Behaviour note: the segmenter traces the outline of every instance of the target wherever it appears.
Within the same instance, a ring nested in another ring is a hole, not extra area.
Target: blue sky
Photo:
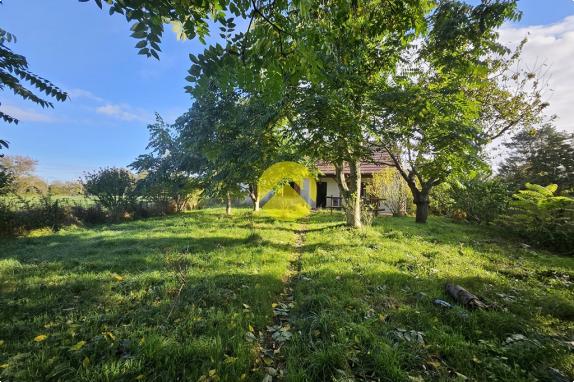
[[[0,26],[16,35],[19,41],[12,48],[28,58],[32,71],[49,79],[70,93],[71,101],[56,104],[54,110],[44,110],[17,98],[5,91],[0,94],[3,109],[21,117],[20,125],[10,125],[0,122],[0,135],[11,143],[8,155],[26,155],[38,160],[38,174],[48,180],[61,180],[76,179],[85,171],[104,166],[125,166],[144,150],[147,143],[147,123],[153,121],[153,112],[158,112],[171,122],[191,105],[191,97],[184,92],[186,71],[189,67],[188,54],[202,51],[203,47],[198,41],[177,41],[173,33],[166,31],[160,61],[138,56],[133,46],[137,42],[129,37],[129,27],[124,18],[101,11],[93,2],[81,3],[76,0],[4,0],[0,8]],[[535,34],[544,31],[543,37],[555,38],[555,32],[550,25],[563,23],[566,17],[574,14],[574,0],[521,0],[519,4],[525,15],[518,25],[508,26],[513,40],[536,24]],[[530,56],[545,55],[546,49],[530,52]],[[569,36],[570,28],[568,23],[565,36]],[[574,17],[571,24],[574,34]],[[564,93],[558,98],[564,101]]]

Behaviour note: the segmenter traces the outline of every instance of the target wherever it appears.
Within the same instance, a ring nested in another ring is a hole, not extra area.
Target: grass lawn
[[[524,380],[566,381],[574,377],[574,259],[527,249],[488,228],[453,223],[433,217],[426,226],[416,225],[412,218],[378,218],[372,228],[356,231],[342,227],[340,214],[319,213],[299,222],[278,222],[239,211],[228,219],[219,208],[92,229],[68,229],[57,233],[0,241],[0,381],[256,381],[269,380],[275,369],[284,369],[283,381]],[[455,305],[442,290],[446,280],[460,284],[495,307],[485,311],[471,311]],[[289,321],[289,340],[272,340],[266,327]],[[434,305],[436,297],[454,304],[451,309]],[[283,343],[280,353],[265,351]],[[280,322],[276,315],[288,315]]]

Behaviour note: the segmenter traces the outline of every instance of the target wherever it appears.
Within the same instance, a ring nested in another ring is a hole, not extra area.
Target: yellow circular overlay
[[[258,185],[259,194],[261,195],[262,214],[268,216],[281,219],[297,219],[307,216],[316,205],[316,197],[317,191],[315,178],[306,167],[298,163],[292,162],[279,162],[266,169],[260,178]]]

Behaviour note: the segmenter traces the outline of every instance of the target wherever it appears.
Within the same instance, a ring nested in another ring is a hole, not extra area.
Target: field
[[[230,219],[219,208],[90,229],[68,228],[56,234],[39,234],[0,242],[0,381],[380,381],[447,380],[566,381],[574,379],[574,260],[527,247],[489,228],[455,223],[434,217],[426,226],[416,225],[412,218],[377,218],[372,227],[356,231],[342,226],[340,214],[318,213],[300,221],[279,222],[238,209]],[[458,305],[443,292],[446,281],[462,285],[492,306],[486,310],[470,310]],[[451,303],[451,308],[434,303],[435,298]]]
[[[36,194],[30,194],[22,196],[6,195],[0,195],[0,203],[3,203],[15,209],[25,208],[27,204],[34,206],[38,205],[42,202],[42,198]],[[96,203],[96,199],[82,195],[76,195],[72,196],[68,195],[51,195],[53,201],[58,201],[61,206],[77,206],[88,207]]]

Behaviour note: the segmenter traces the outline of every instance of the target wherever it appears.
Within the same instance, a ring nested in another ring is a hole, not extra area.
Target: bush
[[[79,222],[72,213],[72,209],[60,200],[55,199],[51,193],[42,194],[37,190],[39,198],[27,199],[17,196],[10,198],[3,198],[0,202],[0,234],[3,236],[10,236],[19,235],[37,229],[48,228],[55,232],[59,231],[63,226]]]
[[[448,192],[449,196],[452,201],[452,214],[462,212],[468,221],[476,223],[488,223],[493,221],[507,209],[510,199],[507,186],[500,179],[494,179],[484,176],[473,176],[475,177],[466,178],[453,182]]]
[[[135,190],[140,197],[154,204],[154,209],[159,209],[161,214],[168,214],[180,212],[190,208],[191,206],[196,205],[199,197],[199,191],[195,185],[186,176],[152,173],[137,181]]]
[[[6,194],[10,192],[14,186],[14,176],[12,172],[0,165],[0,195],[2,195]]]
[[[558,186],[554,184],[544,187],[539,185],[526,183],[525,190],[518,191],[513,197],[508,214],[500,219],[501,223],[533,244],[559,251],[565,254],[574,255],[574,198],[555,195]]]
[[[0,236],[11,236],[15,234],[14,222],[15,220],[15,213],[12,207],[9,199],[3,198],[0,201]]]
[[[72,207],[72,212],[75,217],[80,221],[85,224],[91,225],[102,224],[106,223],[108,220],[108,216],[100,204],[93,204],[95,205],[86,206],[76,205]]]
[[[487,175],[475,175],[467,176],[452,179],[433,188],[431,195],[431,210],[434,214],[452,217],[457,220],[465,220],[479,224],[492,222],[506,210],[510,201],[509,191],[507,185],[499,179],[493,178]]]
[[[429,207],[432,214],[442,216],[453,216],[454,212],[454,201],[451,196],[451,186],[448,182],[444,182],[432,188],[430,195],[430,203]]]
[[[393,168],[385,168],[380,171],[373,174],[372,181],[371,183],[367,185],[366,190],[368,195],[375,198],[382,198],[385,204],[394,216],[401,216],[406,214],[407,212],[409,201],[413,199],[411,192],[407,184],[397,170]]]
[[[84,189],[87,195],[96,197],[101,205],[109,211],[112,219],[115,221],[125,216],[125,215],[134,204],[136,196],[135,193],[135,179],[131,172],[125,169],[115,168],[105,168],[91,173],[87,173],[83,183]]]

